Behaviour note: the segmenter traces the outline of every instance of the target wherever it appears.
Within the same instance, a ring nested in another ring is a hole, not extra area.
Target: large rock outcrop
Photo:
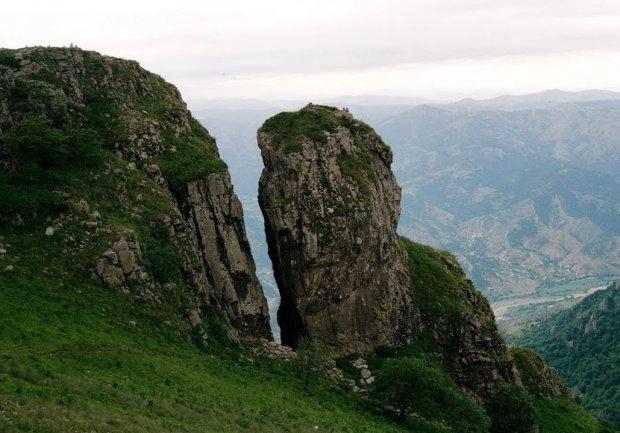
[[[411,341],[418,327],[418,314],[411,301],[406,253],[396,233],[396,227],[400,211],[400,188],[390,170],[392,155],[390,150],[370,127],[354,119],[347,111],[311,104],[296,113],[282,113],[266,121],[257,134],[265,167],[260,180],[259,203],[264,215],[269,251],[281,296],[281,303],[278,315],[284,344],[296,346],[300,340],[310,338],[344,352],[368,352],[382,345],[400,345]]]
[[[255,274],[255,267],[245,232],[241,205],[233,190],[226,166],[219,157],[215,141],[191,115],[176,88],[159,77],[142,69],[137,62],[104,56],[75,48],[50,48],[34,47],[15,50],[0,49],[0,136],[22,136],[34,124],[32,135],[49,134],[62,145],[77,140],[87,142],[103,154],[104,168],[93,168],[82,176],[96,180],[105,177],[115,192],[118,208],[102,213],[103,223],[93,229],[88,238],[79,238],[68,232],[66,238],[84,248],[96,238],[108,244],[97,245],[102,256],[93,260],[93,271],[104,283],[122,288],[156,282],[161,287],[152,294],[157,299],[173,289],[180,292],[174,299],[182,299],[192,316],[205,315],[214,308],[225,321],[252,335],[271,338],[267,303]],[[45,166],[52,163],[44,154],[55,149],[43,149],[36,160],[3,146],[0,139],[0,168],[10,176],[20,171],[24,163]],[[84,188],[79,193],[90,194],[96,205],[107,206],[110,200],[96,204],[103,191]],[[86,165],[77,160],[64,162],[58,169],[76,169]],[[119,253],[132,259],[131,269],[118,257]],[[70,188],[59,183],[55,188],[68,196]],[[125,237],[136,238],[133,249],[124,244]],[[143,275],[150,261],[151,272],[160,278]],[[181,271],[174,269],[177,256],[181,262]],[[167,281],[178,274],[183,281]],[[153,182],[145,182],[145,173]],[[175,251],[168,251],[171,243]]]

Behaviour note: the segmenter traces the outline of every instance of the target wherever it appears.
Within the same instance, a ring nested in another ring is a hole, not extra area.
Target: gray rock
[[[205,277],[198,276],[195,280],[202,288],[206,295],[234,326],[247,334],[272,339],[267,302],[256,275],[256,269],[245,231],[242,206],[233,190],[228,172],[213,173],[204,179],[188,183],[183,191],[176,194],[176,199],[187,228],[179,227],[189,239],[189,243],[200,258],[199,270]]]
[[[300,339],[312,338],[341,352],[367,353],[382,345],[398,345],[411,341],[418,327],[419,319],[410,297],[410,280],[406,254],[395,230],[400,212],[400,190],[390,169],[392,152],[369,127],[352,119],[348,112],[317,106],[309,106],[299,111],[297,120],[314,113],[330,117],[337,126],[331,131],[324,131],[325,140],[314,141],[304,136],[293,137],[294,143],[287,148],[273,140],[289,131],[272,131],[265,126],[259,130],[258,139],[265,167],[260,180],[259,201],[265,220],[269,252],[282,298],[279,314],[283,343],[295,346]]]

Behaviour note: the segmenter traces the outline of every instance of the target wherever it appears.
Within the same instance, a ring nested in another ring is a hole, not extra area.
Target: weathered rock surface
[[[271,337],[267,303],[256,275],[256,271],[245,229],[241,204],[233,190],[228,172],[218,172],[210,175],[205,179],[188,183],[181,194],[176,193],[178,204],[189,231],[190,237],[200,255],[204,269],[208,270],[207,276],[208,292],[211,304],[216,305],[225,312],[235,326],[249,334],[266,337]]]
[[[265,167],[260,180],[259,201],[264,216],[269,250],[282,300],[278,314],[283,343],[295,347],[301,339],[310,338],[344,352],[369,352],[381,345],[398,345],[411,341],[418,326],[418,315],[411,301],[406,255],[396,233],[396,226],[400,211],[400,188],[390,170],[393,154],[370,127],[353,119],[348,112],[326,107],[309,105],[297,113],[283,113],[268,120],[258,132],[258,141]]]
[[[259,201],[264,215],[269,249],[282,299],[279,316],[284,343],[294,346],[300,339],[309,338],[337,348],[343,352],[369,352],[382,345],[399,346],[415,341],[437,356],[461,387],[482,399],[502,382],[521,382],[513,359],[499,334],[488,302],[474,287],[452,255],[397,237],[396,226],[400,211],[400,190],[390,170],[392,153],[370,127],[352,118],[347,111],[311,105],[296,113],[283,113],[268,120],[259,131],[258,140],[265,166],[260,182]],[[371,380],[372,374],[365,365],[359,365],[363,381]]]
[[[131,216],[137,219],[141,218],[140,207],[145,195],[127,191],[125,181],[133,171],[141,170],[155,181],[159,189],[146,191],[169,204],[173,198],[179,209],[166,210],[161,220],[165,222],[173,243],[183,262],[183,276],[191,293],[191,302],[199,314],[205,314],[207,307],[214,307],[226,320],[246,332],[259,337],[271,338],[267,304],[255,274],[255,267],[246,237],[241,207],[231,185],[226,166],[219,158],[215,141],[191,115],[176,88],[159,77],[141,68],[137,62],[104,56],[75,48],[53,48],[34,47],[15,50],[0,49],[0,134],[28,119],[45,117],[53,125],[67,130],[86,129],[93,131],[103,140],[102,147],[116,160],[103,174],[119,181],[115,186],[119,202],[132,209]],[[125,228],[105,227],[117,234],[114,246],[100,245],[104,255],[96,260],[96,272],[102,280],[113,286],[126,288],[130,280],[144,271],[137,245],[120,238]],[[0,168],[10,171],[16,169],[16,165],[0,142]],[[90,210],[78,201],[72,206],[77,214],[84,214]],[[100,224],[98,220],[85,222],[87,228],[95,230]],[[55,227],[41,230],[53,237]]]

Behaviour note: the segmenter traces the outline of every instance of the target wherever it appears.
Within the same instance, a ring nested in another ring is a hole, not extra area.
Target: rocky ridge
[[[472,285],[452,255],[419,245],[398,237],[396,227],[400,211],[400,190],[390,169],[392,155],[390,150],[370,127],[356,120],[345,110],[310,105],[295,113],[283,113],[266,121],[257,135],[265,166],[260,182],[259,201],[264,215],[269,249],[282,299],[279,315],[284,344],[294,345],[301,339],[313,339],[344,353],[369,353],[381,346],[402,346],[417,340],[427,345],[427,349],[439,357],[460,386],[482,397],[504,382],[520,382],[514,362],[496,328],[493,314],[487,301]]]

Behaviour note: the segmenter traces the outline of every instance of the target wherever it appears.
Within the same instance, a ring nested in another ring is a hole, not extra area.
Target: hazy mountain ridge
[[[620,140],[616,139],[620,124],[620,103],[612,101],[561,105],[551,110],[456,112],[421,105],[380,124],[377,128],[393,147],[396,155],[394,171],[404,187],[403,206],[400,229],[406,234],[438,246],[455,249],[465,259],[467,270],[482,287],[504,296],[508,290],[521,291],[535,290],[541,282],[565,281],[591,275],[618,274],[620,259],[620,236],[617,210],[620,206],[620,192],[617,174]]]

